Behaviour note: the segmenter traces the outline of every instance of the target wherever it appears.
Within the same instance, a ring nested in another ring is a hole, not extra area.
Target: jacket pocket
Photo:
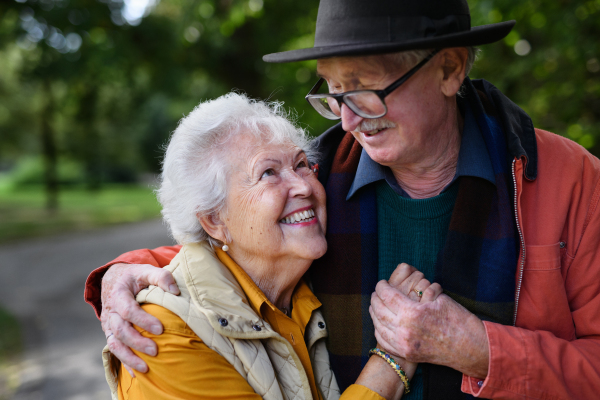
[[[551,245],[530,245],[526,246],[526,261],[524,267],[525,270],[540,270],[538,271],[560,269],[561,263],[560,245],[558,242]]]
[[[574,337],[574,328],[569,304],[561,271],[561,254],[560,243],[549,245],[534,245],[526,247],[526,262],[524,268],[516,325],[531,330],[540,330],[552,332],[556,337],[571,341]]]

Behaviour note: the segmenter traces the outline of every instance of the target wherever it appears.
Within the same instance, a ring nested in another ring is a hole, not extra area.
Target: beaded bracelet
[[[384,359],[396,372],[399,376],[404,385],[404,393],[407,394],[410,392],[410,384],[405,372],[399,364],[387,353],[378,348],[374,348],[369,351],[369,355],[377,355]]]

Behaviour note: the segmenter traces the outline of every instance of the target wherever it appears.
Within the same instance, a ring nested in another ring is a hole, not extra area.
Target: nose
[[[347,132],[351,131],[355,131],[364,118],[361,117],[354,113],[346,104],[342,104],[341,110],[341,114],[342,126],[343,130]]]
[[[289,197],[309,197],[312,193],[313,190],[311,184],[307,181],[305,177],[293,171],[289,174],[288,178],[289,186]]]

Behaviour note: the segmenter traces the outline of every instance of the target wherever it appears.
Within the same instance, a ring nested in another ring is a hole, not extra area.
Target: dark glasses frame
[[[384,89],[380,90],[358,90],[335,94],[328,93],[326,94],[315,94],[326,80],[321,77],[305,97],[305,98],[317,112],[326,118],[333,120],[341,119],[341,116],[338,116],[331,111],[326,110],[321,104],[320,98],[332,98],[336,100],[341,110],[342,104],[346,104],[355,114],[363,118],[371,119],[380,118],[387,114],[387,106],[384,100],[388,95],[404,83],[430,60],[441,50],[435,49],[421,61],[397,80]],[[361,93],[372,93],[378,96],[381,101],[385,111],[379,115],[370,115],[360,110],[353,102],[345,100],[347,96]],[[326,115],[312,102],[315,101],[328,114]]]

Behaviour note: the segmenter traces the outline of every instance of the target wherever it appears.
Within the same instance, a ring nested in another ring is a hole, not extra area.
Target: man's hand
[[[376,329],[375,335],[379,343],[394,354],[398,354],[412,362],[425,362],[447,366],[473,377],[486,378],[489,358],[487,335],[481,320],[446,295],[441,293],[441,287],[434,283],[424,290],[416,285],[425,287],[422,276],[411,267],[405,264],[399,266],[390,279],[390,283],[383,281],[379,282],[372,296],[370,312]],[[423,290],[422,302],[417,302],[413,297],[419,298],[415,290]]]
[[[154,357],[157,353],[156,344],[150,339],[142,337],[130,324],[134,324],[151,333],[157,335],[162,333],[163,327],[159,320],[143,311],[135,299],[135,295],[150,285],[158,286],[165,291],[176,295],[180,293],[171,273],[166,270],[149,265],[141,265],[115,264],[109,268],[102,280],[102,311],[101,316],[102,328],[105,333],[110,351],[120,360],[131,375],[135,376],[133,369],[143,373],[149,371],[146,363],[132,352],[131,348]]]

